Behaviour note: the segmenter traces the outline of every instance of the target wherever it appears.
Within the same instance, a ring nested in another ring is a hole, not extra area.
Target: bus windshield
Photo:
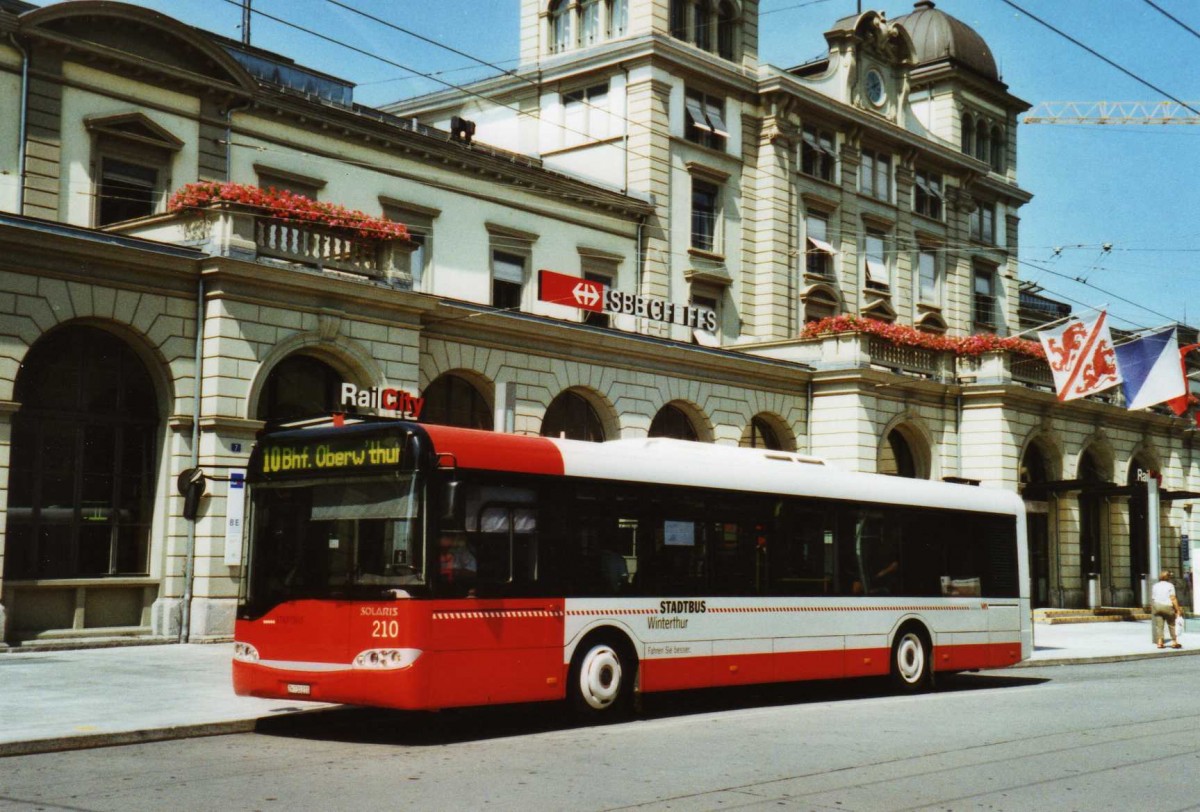
[[[301,598],[338,598],[381,599],[403,597],[425,584],[418,476],[400,473],[384,476],[316,480],[303,483],[259,483],[253,490],[247,577],[241,602],[261,612],[285,600]]]

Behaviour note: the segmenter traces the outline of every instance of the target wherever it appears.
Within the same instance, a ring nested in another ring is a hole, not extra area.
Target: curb
[[[1182,650],[1172,650],[1156,651],[1118,655],[1102,655],[1091,657],[1078,657],[1034,660],[1027,660],[1009,667],[1010,669],[1031,668],[1046,666],[1054,666],[1111,663],[1184,656],[1200,654],[1200,649],[1186,649]]]
[[[0,758],[145,743],[256,732],[262,728],[263,723],[280,719],[322,713],[345,706],[334,704],[324,704],[313,708],[293,709],[284,714],[274,713],[260,716],[217,722],[199,723],[103,733],[72,735],[22,741],[0,742]]]
[[[0,758],[84,749],[146,743],[179,739],[225,735],[252,732],[257,728],[260,718],[223,722],[205,723],[138,730],[68,736],[13,742],[0,742]]]

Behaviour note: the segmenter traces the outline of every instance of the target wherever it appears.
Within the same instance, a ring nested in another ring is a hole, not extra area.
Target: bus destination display
[[[344,438],[324,438],[308,443],[293,443],[263,446],[261,450],[260,469],[261,474],[320,472],[325,471],[366,469],[398,466],[402,458],[401,438],[396,437]]]

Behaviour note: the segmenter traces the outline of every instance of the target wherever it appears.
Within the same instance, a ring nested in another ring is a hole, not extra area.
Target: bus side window
[[[477,525],[479,533],[469,534],[477,564],[477,581],[495,584],[529,584],[537,578],[537,512],[535,508],[522,505],[504,505],[488,504],[479,511]]]
[[[772,594],[802,596],[823,595],[832,593],[834,535],[830,515],[824,510],[812,509],[799,505],[785,503],[776,522],[777,530],[768,549]]]

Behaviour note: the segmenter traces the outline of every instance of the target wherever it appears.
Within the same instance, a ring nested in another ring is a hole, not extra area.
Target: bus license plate
[[[291,695],[302,695],[306,696],[311,694],[311,686],[307,684],[289,683],[287,685],[287,693]]]

